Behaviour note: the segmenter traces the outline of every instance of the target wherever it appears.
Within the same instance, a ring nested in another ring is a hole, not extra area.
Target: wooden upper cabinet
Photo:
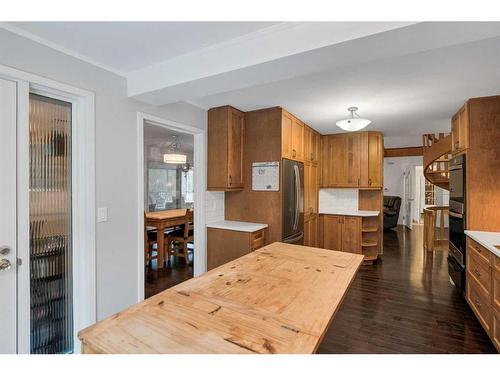
[[[363,141],[361,153],[362,162],[361,171],[361,183],[360,187],[367,188],[372,188],[379,189],[383,187],[383,143],[382,134],[378,132],[366,132],[361,134]]]
[[[302,161],[304,160],[304,132],[305,124],[286,111],[282,110],[282,157]]]
[[[465,150],[468,148],[469,138],[469,119],[468,102],[452,117],[452,154],[455,154]]]
[[[311,134],[311,141],[312,157],[312,161],[316,163],[319,162],[320,156],[320,134],[312,129]]]
[[[287,113],[283,111],[282,116],[282,157],[292,159],[292,137],[293,117]]]
[[[243,164],[244,122],[244,113],[230,106],[225,106],[221,107],[213,108],[208,111],[208,155],[207,190],[225,191],[240,190],[244,187]]]
[[[312,161],[313,150],[312,149],[312,135],[313,131],[309,126],[305,125],[304,128],[304,161]]]
[[[305,125],[299,119],[294,119],[292,127],[292,158],[298,160],[304,160],[304,131]]]
[[[319,161],[320,137],[319,133],[318,133],[307,125],[305,125],[304,130],[304,161],[309,161],[315,163]]]
[[[322,187],[360,187],[361,169],[361,133],[342,133],[323,137],[321,150],[322,152],[322,162],[321,166],[322,172]]]
[[[351,187],[380,189],[383,185],[383,143],[382,134],[378,132],[354,132],[322,136],[321,139],[321,187],[328,187],[350,188]]]

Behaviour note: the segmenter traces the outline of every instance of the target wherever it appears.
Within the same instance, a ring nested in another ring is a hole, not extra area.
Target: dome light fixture
[[[187,156],[184,154],[179,153],[180,145],[180,141],[179,143],[178,138],[175,134],[172,138],[173,139],[171,143],[167,147],[167,153],[163,155],[163,157],[164,163],[171,164],[186,164],[187,160]]]
[[[358,107],[349,107],[348,110],[351,114],[351,118],[344,119],[336,122],[337,126],[346,131],[356,131],[360,130],[364,128],[372,122],[368,119],[362,118],[357,114]]]

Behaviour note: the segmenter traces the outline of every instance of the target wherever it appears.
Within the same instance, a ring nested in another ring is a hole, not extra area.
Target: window
[[[192,207],[194,200],[193,169],[184,172],[180,166],[151,162],[148,166],[148,174],[147,178],[148,186],[148,207],[150,211]]]
[[[193,170],[191,169],[186,172],[182,172],[182,194],[183,202],[187,204],[191,204],[194,203],[194,193],[193,174]]]

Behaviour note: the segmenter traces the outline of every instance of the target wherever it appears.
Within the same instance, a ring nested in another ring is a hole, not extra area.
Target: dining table
[[[174,209],[150,212],[145,213],[145,225],[156,228],[158,235],[157,234],[158,264],[158,269],[164,268],[165,264],[165,254],[164,250],[165,244],[165,236],[160,234],[164,233],[165,229],[177,226],[184,225],[186,221],[186,216],[188,209],[184,208],[179,209]]]

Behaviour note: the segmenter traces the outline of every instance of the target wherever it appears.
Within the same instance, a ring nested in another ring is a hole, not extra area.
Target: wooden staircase
[[[445,190],[449,190],[449,173],[448,168],[449,160],[452,148],[451,134],[445,135],[443,132],[438,134],[423,134],[423,169],[425,178],[431,183]]]

